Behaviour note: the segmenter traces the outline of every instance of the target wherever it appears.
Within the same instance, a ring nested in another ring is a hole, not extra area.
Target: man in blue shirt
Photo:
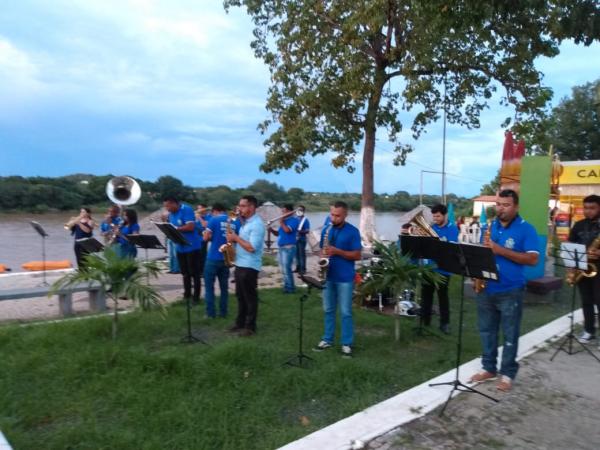
[[[486,281],[485,291],[479,294],[477,301],[478,324],[482,346],[482,370],[472,376],[469,381],[473,383],[496,379],[497,373],[501,375],[496,387],[501,391],[508,392],[512,387],[512,383],[520,366],[516,361],[522,312],[523,294],[526,282],[524,271],[525,265],[536,265],[539,255],[537,233],[532,225],[528,223],[518,215],[519,197],[515,191],[507,189],[499,192],[496,204],[497,218],[492,222],[489,246],[495,255],[499,277],[499,281]],[[502,328],[504,343],[502,358],[499,373],[497,369],[499,328]]]
[[[337,201],[330,208],[331,225],[324,228],[321,237],[322,257],[329,257],[329,262],[323,296],[324,322],[324,333],[321,340],[313,350],[318,351],[323,351],[333,346],[336,323],[336,312],[339,303],[341,315],[341,348],[343,357],[351,357],[354,338],[352,310],[352,297],[354,285],[355,269],[355,261],[361,260],[361,241],[360,234],[357,228],[346,222],[348,207],[345,202]]]
[[[440,325],[440,329],[444,334],[449,334],[450,330],[449,326],[450,318],[448,288],[450,277],[450,273],[438,269],[433,269],[441,275],[441,280],[437,290],[433,284],[425,282],[422,283],[422,294],[421,317],[423,325],[428,326],[431,324],[431,319],[434,291],[437,291],[439,303]],[[442,241],[454,242],[458,242],[458,229],[454,224],[449,222],[447,216],[447,206],[440,204],[436,204],[431,209],[433,220],[432,227]]]
[[[116,228],[120,226],[123,222],[123,221],[120,215],[121,211],[119,205],[111,205],[108,210],[104,220],[100,226],[101,235],[103,236],[105,243],[110,243],[110,238],[111,239]],[[115,243],[113,239],[113,243]]]
[[[189,245],[176,244],[176,250],[184,285],[184,298],[188,299],[191,298],[193,306],[200,304],[201,279],[200,262],[201,238],[196,229],[194,212],[193,208],[186,204],[180,203],[178,199],[172,196],[168,196],[163,201],[163,205],[169,213],[169,221],[188,241]],[[192,281],[193,283],[193,295],[192,292]]]
[[[304,205],[299,205],[297,209],[298,211],[299,223],[297,231],[296,258],[296,272],[302,274],[306,273],[306,252],[307,236],[310,231],[310,223],[308,219],[305,215],[305,209]]]
[[[293,209],[293,205],[289,204],[285,204],[281,210],[282,216],[280,219],[280,225],[278,230],[272,230],[273,234],[278,237],[277,243],[278,245],[278,256],[279,266],[283,276],[284,287],[283,290],[285,294],[293,293],[295,289],[292,267],[294,256],[296,252],[296,247],[297,233],[299,222]]]
[[[258,295],[257,291],[258,275],[261,270],[265,231],[265,226],[262,220],[256,213],[258,202],[255,196],[248,195],[241,198],[238,205],[242,225],[238,235],[231,230],[227,235],[227,241],[235,244],[236,249],[235,270],[234,276],[236,285],[236,294],[238,302],[238,313],[235,324],[229,329],[233,332],[238,332],[240,336],[253,336],[256,332],[256,325],[258,305]]]
[[[223,254],[220,250],[221,246],[227,243],[226,234],[229,220],[229,226],[233,232],[237,232],[237,228],[234,222],[229,219],[226,213],[226,209],[221,203],[215,203],[212,208],[212,214],[208,221],[203,234],[204,241],[209,243],[206,263],[204,268],[206,311],[207,317],[216,318],[215,303],[215,295],[214,288],[215,278],[218,278],[220,290],[220,294],[219,313],[220,317],[226,317],[228,310],[228,281],[230,272],[229,267],[225,264]]]

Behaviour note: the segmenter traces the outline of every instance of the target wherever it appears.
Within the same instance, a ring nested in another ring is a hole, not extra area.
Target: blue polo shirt
[[[212,234],[208,251],[207,258],[214,261],[223,261],[223,254],[218,249],[227,242],[226,237],[228,215],[224,213],[220,215],[211,217],[208,222],[207,229],[210,230]],[[237,220],[231,222],[230,226],[232,231],[238,232]]]
[[[354,226],[346,222],[341,227],[329,226],[324,228],[321,234],[321,249],[326,231],[329,237],[329,245],[347,251],[354,251],[362,249],[360,234],[359,230]],[[355,261],[348,260],[338,255],[334,255],[329,258],[329,265],[327,273],[327,280],[335,282],[350,282],[354,280],[355,274]]]
[[[293,216],[284,220],[285,225],[290,228],[290,232],[285,232],[282,226],[280,226],[278,231],[279,233],[277,243],[279,247],[287,245],[295,245],[297,237],[297,231],[299,223],[298,219]]]
[[[251,252],[246,251],[241,245],[236,244],[236,254],[235,265],[238,267],[250,268],[260,272],[262,265],[262,257],[264,244],[265,226],[261,218],[256,214],[255,214],[247,220],[243,222],[238,234],[243,239],[250,242],[255,251]]]
[[[534,227],[518,215],[517,215],[507,227],[502,226],[499,220],[495,219],[492,223],[490,237],[493,242],[506,248],[512,250],[519,252],[532,252],[539,253],[538,248],[538,238]],[[486,280],[486,293],[491,294],[505,292],[524,287],[526,283],[524,271],[525,265],[519,264],[499,255],[495,255],[496,263],[499,275],[499,281]]]
[[[111,218],[111,224],[109,224],[104,221],[101,223],[100,228],[102,234],[106,233],[112,230],[112,226],[110,225],[118,226],[122,224],[123,220],[120,216],[116,216],[116,217]]]
[[[434,223],[432,226],[433,230],[437,233],[441,241],[454,242],[458,242],[459,231],[455,224],[448,221],[445,226],[440,226]],[[433,269],[442,275],[447,276],[452,275],[448,272],[444,271],[440,269]]]
[[[307,237],[307,233],[306,232],[310,230],[310,224],[309,219],[305,216],[298,219],[297,241],[306,241]],[[304,234],[299,232],[304,231]]]
[[[188,204],[181,203],[178,211],[174,213],[169,213],[169,222],[176,227],[179,227],[191,222],[195,224],[195,216],[194,211]],[[178,253],[185,253],[200,249],[201,247],[201,238],[195,228],[191,231],[181,232],[182,234],[191,245],[182,245],[176,244],[176,249]]]

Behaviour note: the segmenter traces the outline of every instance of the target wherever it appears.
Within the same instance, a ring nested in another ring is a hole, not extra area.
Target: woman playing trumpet
[[[91,209],[86,207],[82,207],[79,216],[72,218],[65,224],[65,228],[71,232],[75,239],[74,249],[78,268],[83,267],[83,258],[87,253],[77,241],[79,239],[92,237],[95,223],[91,216]]]

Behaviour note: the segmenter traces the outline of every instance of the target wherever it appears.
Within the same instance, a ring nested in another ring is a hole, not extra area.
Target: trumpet
[[[80,220],[81,216],[73,216],[75,217],[71,217],[64,225],[64,229],[68,231]]]

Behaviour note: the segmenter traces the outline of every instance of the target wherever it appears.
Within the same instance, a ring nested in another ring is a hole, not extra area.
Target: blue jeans
[[[292,265],[294,256],[296,249],[295,245],[280,247],[278,251],[278,259],[280,268],[283,275],[284,288],[284,292],[294,292],[295,288],[293,275],[292,270]]]
[[[336,325],[336,314],[338,303],[340,307],[341,319],[341,344],[349,346],[353,344],[354,335],[353,330],[352,303],[352,299],[354,283],[352,281],[348,282],[342,282],[326,281],[325,288],[323,294],[324,324],[324,333],[322,340],[327,342],[333,345]]]
[[[215,291],[214,286],[215,278],[218,278],[220,290],[220,294],[219,313],[221,317],[227,316],[228,306],[228,281],[230,272],[229,269],[222,260],[206,260],[204,271],[205,288],[206,314],[210,317],[216,317],[215,304]]]
[[[307,244],[306,238],[299,238],[296,245],[296,268],[298,272],[303,274],[306,273],[306,242]]]
[[[168,240],[169,262],[169,271],[172,272],[180,272],[180,268],[176,252],[176,244],[175,244],[170,240]]]
[[[482,368],[488,372],[497,373],[499,330],[501,326],[504,340],[502,358],[499,373],[514,379],[520,365],[516,362],[523,305],[523,289],[519,288],[511,291],[491,294],[485,293],[480,294],[477,299],[478,323],[482,347]]]

